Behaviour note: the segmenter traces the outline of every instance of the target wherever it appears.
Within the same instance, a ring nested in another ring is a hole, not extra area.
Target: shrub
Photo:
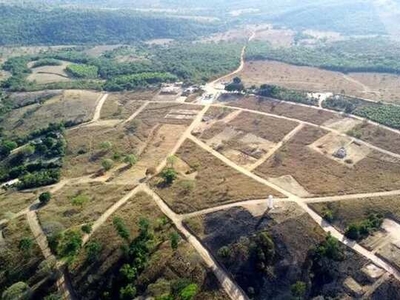
[[[301,299],[305,296],[306,292],[306,283],[301,281],[297,281],[295,284],[291,285],[291,291],[292,295]]]
[[[90,198],[88,196],[81,194],[82,195],[78,195],[73,198],[72,197],[71,204],[75,206],[80,206],[81,210],[90,200]]]
[[[85,247],[85,249],[87,257],[88,262],[92,263],[93,262],[97,261],[101,252],[102,248],[102,246],[100,243],[96,242],[89,242]]]
[[[175,231],[170,234],[170,243],[171,247],[173,250],[177,250],[180,239],[180,235]]]
[[[32,239],[28,237],[25,237],[21,239],[18,246],[19,250],[23,252],[26,255],[30,255],[32,250],[33,245],[33,241]]]
[[[198,285],[194,283],[192,283],[185,287],[180,293],[180,298],[183,300],[191,300],[195,297],[199,290]]]
[[[136,289],[134,285],[133,284],[129,284],[124,287],[120,289],[120,299],[125,300],[129,300],[133,299],[136,295]]]
[[[84,233],[89,234],[92,232],[92,225],[90,224],[84,224],[86,225],[82,225],[81,229]]]
[[[22,300],[26,300],[31,298],[32,291],[30,287],[24,282],[17,282],[6,289],[3,293],[1,299],[4,300],[17,300],[15,299]]]
[[[119,236],[123,239],[128,241],[130,237],[130,234],[125,224],[121,218],[117,217],[116,216],[113,220],[113,224]]]
[[[162,171],[161,176],[164,180],[164,183],[168,185],[172,184],[177,177],[177,172],[172,168],[167,168]]]
[[[45,192],[40,194],[39,199],[40,203],[44,205],[48,203],[51,199],[51,193],[49,192]]]
[[[138,159],[134,154],[130,154],[132,155],[128,155],[124,158],[124,162],[128,164],[128,165],[132,167],[133,166],[137,163]]]
[[[102,166],[105,171],[109,171],[113,166],[114,165],[114,161],[110,159],[104,159],[102,162]]]
[[[82,244],[82,238],[80,233],[76,231],[72,230],[66,232],[62,235],[61,240],[58,247],[57,252],[61,257],[71,258],[71,259],[75,257],[77,255]]]
[[[219,257],[220,257],[225,259],[230,258],[232,251],[231,253],[231,249],[227,246],[224,246],[220,248],[217,253]]]

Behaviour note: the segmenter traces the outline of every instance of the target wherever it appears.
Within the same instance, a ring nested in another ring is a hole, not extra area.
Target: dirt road
[[[101,110],[105,102],[108,97],[108,94],[104,94],[99,100],[95,109],[94,115],[92,121],[90,122],[98,122],[96,121],[100,120],[101,114]]]
[[[219,265],[216,261],[207,250],[196,237],[195,237],[183,226],[181,218],[171,210],[159,196],[146,185],[143,185],[143,190],[152,197],[163,213],[173,222],[176,227],[186,239],[196,250],[200,256],[201,256],[208,268],[212,270],[219,281],[221,285],[230,298],[234,300],[244,300],[248,298],[244,292],[230,277]]]

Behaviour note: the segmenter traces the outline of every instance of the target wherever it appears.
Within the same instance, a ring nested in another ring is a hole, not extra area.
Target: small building
[[[340,159],[344,159],[347,155],[347,152],[345,148],[343,147],[339,148],[334,154],[333,152],[333,156]]]

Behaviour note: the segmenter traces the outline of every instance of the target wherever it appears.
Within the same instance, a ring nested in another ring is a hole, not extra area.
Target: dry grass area
[[[120,47],[122,45],[98,45],[93,47],[92,47],[84,51],[86,54],[95,57],[99,57],[103,54],[108,51],[111,51]]]
[[[0,49],[0,62],[3,62],[12,57],[30,55],[36,55],[46,51],[53,50],[60,50],[62,49],[74,47],[73,45],[62,45],[58,46],[35,46],[17,47],[1,46]]]
[[[237,29],[233,29],[223,32],[212,35],[212,36],[201,39],[200,42],[212,42],[216,43],[221,42],[243,42],[247,41],[249,36],[250,36],[251,32],[250,30],[243,28],[239,28]]]
[[[139,193],[130,200],[122,207],[97,231],[92,236],[89,243],[96,242],[101,245],[101,251],[96,262],[87,261],[85,249],[81,251],[76,261],[71,269],[73,285],[80,296],[86,299],[98,299],[101,293],[121,266],[124,257],[121,248],[126,242],[119,237],[112,223],[113,217],[118,217],[123,220],[130,234],[130,241],[137,237],[139,232],[138,222],[142,218],[148,219],[153,229],[156,242],[154,249],[151,254],[148,265],[139,277],[136,283],[138,294],[146,297],[160,297],[160,290],[156,288],[157,284],[168,281],[167,287],[176,280],[186,278],[198,284],[200,291],[195,299],[227,299],[225,295],[220,289],[215,278],[204,267],[201,259],[194,249],[182,239],[176,251],[172,250],[168,240],[170,235],[174,230],[172,225],[155,204],[151,197],[144,193]],[[168,288],[162,288],[161,292],[168,292]],[[213,278],[213,284],[208,283]]]
[[[82,184],[74,184],[66,186],[52,196],[53,200],[38,212],[39,219],[42,225],[45,226],[50,223],[59,223],[66,229],[72,227],[78,226],[95,221],[111,206],[135,187],[132,185],[115,185],[100,183],[86,183]],[[72,203],[74,198],[80,195],[86,197],[88,201],[81,205],[75,205]]]
[[[34,237],[31,232],[25,216],[23,216],[8,223],[0,232],[0,289],[1,293],[5,288],[17,282],[23,281],[32,287],[35,284],[41,279],[38,273],[40,264],[44,259],[39,247],[34,240]],[[33,241],[32,247],[29,252],[24,252],[18,248],[21,240],[27,238]]]
[[[322,215],[327,210],[332,211],[334,216],[333,223],[336,227],[343,231],[345,230],[350,223],[363,221],[372,213],[381,214],[386,218],[392,219],[400,223],[400,197],[391,196],[389,197],[381,197],[357,199],[341,201],[318,203],[312,203],[308,205],[320,215]]]
[[[281,86],[292,89],[307,90],[317,92],[328,92],[339,93],[344,92],[348,95],[380,101],[395,102],[399,102],[400,98],[400,89],[399,84],[400,76],[376,73],[351,73],[345,76],[343,73],[330,71],[311,67],[297,66],[274,61],[250,61],[245,64],[245,67],[239,75],[247,86],[266,84],[272,84]]]
[[[127,119],[130,115],[134,113],[136,109],[140,107],[144,103],[141,101],[150,101],[156,96],[157,92],[155,91],[144,91],[142,92],[135,92],[113,93],[109,94],[107,99],[102,108],[101,115],[101,119]]]
[[[0,220],[6,218],[10,214],[14,214],[26,208],[35,201],[40,194],[37,192],[20,192],[11,190],[5,191],[1,189],[0,192]]]
[[[356,136],[362,140],[386,150],[396,153],[400,154],[400,135],[390,130],[381,127],[365,123],[363,123],[356,126],[352,129],[350,133],[355,136]]]
[[[171,186],[165,186],[159,177],[153,179],[151,183],[155,190],[171,207],[175,211],[179,213],[186,213],[219,205],[242,200],[259,199],[271,194],[279,197],[283,197],[279,193],[251,179],[227,166],[221,161],[200,148],[191,141],[187,140],[177,152],[177,156],[190,166],[191,170],[187,172],[188,176],[192,173],[197,172],[194,180],[189,180],[184,176],[180,176]]]
[[[66,90],[60,95],[54,97],[46,102],[42,105],[38,104],[33,104],[28,106],[13,110],[6,116],[2,124],[6,132],[11,132],[16,135],[25,135],[34,130],[47,127],[49,123],[65,122],[69,121],[77,124],[88,121],[92,118],[100,94],[95,92],[79,90]]]
[[[256,169],[256,173],[261,176],[266,178],[290,175],[311,194],[318,195],[330,195],[360,193],[384,191],[398,189],[400,188],[400,163],[398,160],[375,151],[371,151],[367,156],[352,167],[345,166],[344,164],[337,162],[308,147],[312,143],[327,133],[317,128],[306,127],[301,131],[288,143],[278,152],[266,162]]]
[[[265,41],[269,42],[272,46],[277,47],[289,47],[293,45],[294,41],[295,32],[289,29],[278,29],[268,28],[268,29],[257,31],[257,34],[254,40],[255,41]]]
[[[114,128],[93,126],[89,127],[83,127],[76,129],[66,131],[67,148],[63,166],[62,175],[70,178],[83,176],[94,173],[102,169],[101,163],[103,159],[110,158],[117,161],[125,155],[132,154],[140,154],[144,145],[146,139],[140,140],[141,134],[143,131],[140,125],[136,127],[134,132],[123,128]],[[102,147],[102,143],[109,142],[111,147],[107,148]]]
[[[228,102],[228,105],[238,107],[259,111],[271,114],[279,115],[303,121],[312,123],[317,125],[321,125],[328,121],[331,122],[338,121],[344,118],[339,115],[339,114],[332,112],[321,110],[280,101],[268,98],[260,97],[249,96],[243,97],[238,96],[236,99],[231,99],[231,102]]]
[[[61,65],[57,66],[44,66],[30,69],[32,70],[32,74],[30,74],[27,78],[27,80],[33,82],[33,81],[39,84],[44,84],[60,82],[67,82],[72,80],[68,77],[68,75],[65,71],[66,67],[72,63],[63,61]],[[31,65],[35,62],[33,62],[29,64]]]

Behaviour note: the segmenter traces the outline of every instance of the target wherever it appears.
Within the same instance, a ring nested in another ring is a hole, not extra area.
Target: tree
[[[40,203],[44,205],[48,203],[51,199],[51,193],[49,192],[44,192],[40,194],[39,199]]]
[[[180,298],[183,300],[191,300],[195,297],[198,292],[199,288],[198,288],[197,284],[193,283],[185,287],[180,293]]]
[[[232,252],[230,248],[227,246],[222,246],[218,251],[217,253],[219,257],[220,257],[225,259],[230,258]]]
[[[11,152],[13,150],[17,148],[18,146],[16,142],[6,140],[2,142],[0,148],[0,155],[4,156],[8,156]]]
[[[122,219],[118,217],[115,217],[113,220],[113,224],[119,236],[123,239],[127,241],[128,241],[130,237],[130,233]]]
[[[82,238],[80,233],[74,230],[70,230],[70,231],[65,232],[59,245],[57,253],[62,257],[74,258],[78,252],[81,247],[82,243]]]
[[[167,160],[167,164],[169,168],[174,168],[174,164],[176,163],[177,159],[178,158],[174,155],[172,155],[168,157]]]
[[[121,300],[132,300],[136,295],[136,289],[134,285],[133,284],[129,284],[124,287],[120,289],[120,293],[119,295]]]
[[[124,158],[124,162],[128,164],[128,165],[132,167],[133,166],[137,163],[138,159],[134,154],[130,154],[132,155],[128,155]]]
[[[242,81],[240,77],[234,77],[233,79],[233,83],[238,84],[242,83]]]
[[[31,288],[24,282],[17,282],[5,290],[2,295],[2,300],[26,300],[31,298],[32,292]]]
[[[85,247],[85,249],[87,257],[88,262],[92,263],[98,260],[100,254],[102,249],[102,245],[98,242],[89,242]]]
[[[105,171],[109,171],[113,166],[114,165],[114,161],[110,159],[104,159],[102,162],[102,166]]]
[[[306,293],[306,283],[301,281],[297,281],[296,283],[291,285],[291,292],[293,296],[299,299],[303,299]]]
[[[22,153],[24,157],[29,157],[35,153],[35,146],[31,145],[28,145],[26,146],[21,149],[21,153]]]
[[[120,272],[121,274],[124,278],[126,280],[129,282],[131,282],[137,277],[138,273],[137,274],[137,269],[133,267],[128,264],[125,264],[121,267]]]
[[[32,239],[28,237],[25,237],[21,239],[18,246],[19,250],[23,252],[26,255],[30,255],[33,247],[33,241]]]
[[[177,172],[172,168],[167,168],[162,171],[161,176],[164,180],[165,184],[169,185],[172,184],[177,177]]]
[[[85,224],[81,226],[81,229],[84,233],[89,234],[92,232],[92,225],[90,224]]]
[[[107,152],[111,150],[113,146],[111,142],[107,141],[105,141],[101,143],[100,146],[101,149]]]
[[[180,239],[180,235],[175,231],[170,234],[170,243],[171,247],[173,250],[177,250]]]

